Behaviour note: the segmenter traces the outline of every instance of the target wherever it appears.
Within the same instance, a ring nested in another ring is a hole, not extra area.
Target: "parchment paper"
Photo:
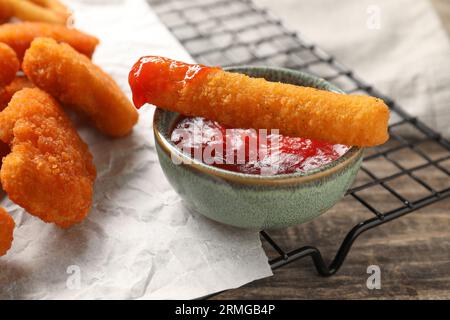
[[[151,127],[153,107],[147,106],[140,110],[140,120],[132,135],[122,139],[109,139],[82,123],[76,123],[81,136],[90,146],[98,172],[98,178],[95,187],[94,205],[88,218],[82,223],[67,230],[43,222],[27,213],[4,196],[1,203],[13,216],[17,224],[13,246],[6,256],[0,258],[0,299],[168,299],[195,298],[226,289],[238,287],[254,280],[272,275],[257,232],[228,227],[209,220],[195,213],[188,212],[179,197],[167,182],[159,166],[155,150]],[[156,17],[144,0],[116,1],[73,1],[67,1],[76,13],[76,26],[98,36],[102,41],[94,57],[95,62],[108,71],[129,95],[127,76],[131,66],[140,56],[145,54],[162,55],[187,61],[191,59]]]

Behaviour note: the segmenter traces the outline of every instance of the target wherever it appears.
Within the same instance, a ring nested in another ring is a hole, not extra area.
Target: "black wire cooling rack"
[[[450,173],[446,165],[450,163],[450,142],[416,118],[410,116],[391,99],[385,96],[356,76],[353,72],[317,46],[305,40],[295,32],[289,31],[280,21],[265,10],[257,7],[249,0],[147,0],[162,21],[183,45],[197,62],[209,65],[229,66],[234,65],[267,65],[284,67],[303,71],[314,74],[337,85],[348,93],[368,94],[382,98],[391,108],[390,141],[383,146],[371,149],[367,152],[361,169],[367,178],[365,182],[350,189],[346,196],[355,198],[371,213],[372,217],[355,225],[347,234],[330,265],[326,265],[318,248],[311,246],[305,246],[289,251],[285,250],[265,231],[261,231],[261,237],[278,253],[270,262],[271,267],[275,269],[310,255],[318,272],[321,276],[330,276],[337,272],[342,265],[355,240],[364,232],[450,196]],[[367,200],[363,193],[379,187],[398,200],[399,205],[392,209],[386,210],[381,207],[382,202],[375,199]],[[394,186],[397,180],[406,178],[426,191],[419,197],[410,198]],[[395,173],[381,174],[371,169],[373,161],[384,161],[396,168]],[[427,179],[426,170],[434,170],[447,185],[437,187]],[[405,157],[419,157],[420,164],[406,167],[398,156],[399,151]],[[432,144],[441,150],[438,157],[431,158],[422,147],[425,144]]]

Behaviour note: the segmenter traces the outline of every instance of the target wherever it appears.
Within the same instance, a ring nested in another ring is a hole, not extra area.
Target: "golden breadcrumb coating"
[[[79,52],[91,58],[99,41],[96,37],[89,35],[76,29],[67,27],[62,25],[57,25],[49,23],[35,22],[23,22],[21,23],[12,23],[0,25],[0,41],[7,44],[14,50],[21,61],[25,52],[29,47],[33,40],[38,37],[45,37],[52,38],[59,42],[67,43]]]
[[[4,256],[11,247],[13,239],[13,232],[15,227],[15,223],[13,219],[4,209],[0,207],[0,256]]]
[[[66,44],[58,44],[55,40],[46,38],[39,38],[35,40],[27,51],[23,63],[23,70],[34,84],[52,95],[62,103],[87,116],[101,132],[114,137],[120,137],[128,134],[136,123],[138,119],[138,113],[129,100],[112,78],[100,68],[92,63],[88,58],[80,54]]]
[[[20,63],[13,49],[5,44],[0,42],[0,88],[10,83],[15,78],[16,74],[20,68]]]
[[[14,94],[24,88],[29,88],[33,87],[33,85],[31,81],[27,78],[23,76],[17,76],[10,84],[2,88],[0,88],[0,111],[2,111],[8,104]]]
[[[37,88],[22,90],[16,93],[7,107],[0,114],[0,140],[10,145],[12,151],[3,160],[0,176],[3,188],[11,200],[21,206],[29,212],[45,221],[54,223],[61,227],[68,227],[83,220],[87,215],[92,204],[93,188],[96,172],[88,147],[81,139],[67,116],[59,105],[51,96]]]
[[[229,126],[240,128],[279,129],[281,134],[292,136],[296,136],[354,146],[369,146],[378,145],[386,142],[389,136],[387,129],[389,117],[389,109],[382,100],[368,96],[347,95],[306,87],[270,82],[263,79],[256,79],[240,74],[221,71],[216,71],[209,74],[201,85],[186,86],[176,107],[177,111],[191,109],[188,115],[202,116],[219,122]]]

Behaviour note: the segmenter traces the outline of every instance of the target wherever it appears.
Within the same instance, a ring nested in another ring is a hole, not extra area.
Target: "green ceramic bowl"
[[[251,175],[224,170],[200,162],[184,154],[170,141],[170,135],[179,114],[157,109],[154,116],[154,127],[155,143],[161,166],[170,183],[183,199],[189,208],[219,222],[238,227],[256,229],[269,229],[285,227],[302,223],[319,216],[341,199],[354,180],[361,163],[363,150],[353,146],[339,159],[320,168],[304,173],[272,175]],[[268,80],[306,86],[343,93],[340,89],[321,79],[308,74],[287,69],[267,67],[228,67],[228,71],[243,73],[253,77],[264,78]],[[175,164],[172,159],[182,160],[182,164]]]

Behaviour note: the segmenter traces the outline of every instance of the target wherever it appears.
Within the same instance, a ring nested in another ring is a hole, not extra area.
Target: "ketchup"
[[[133,102],[138,109],[146,103],[158,105],[170,105],[176,103],[178,92],[193,81],[202,77],[212,70],[218,70],[218,67],[209,67],[199,64],[189,64],[158,56],[146,56],[139,59],[137,63],[134,65],[129,74],[129,82],[133,95]]]
[[[185,153],[198,160],[222,169],[248,174],[263,174],[267,172],[274,174],[288,174],[298,172],[306,172],[323,166],[341,157],[349,148],[348,146],[323,142],[302,138],[285,136],[268,131],[266,136],[259,134],[262,132],[252,129],[232,129],[214,121],[199,117],[182,117],[176,124],[171,135],[171,141]]]

